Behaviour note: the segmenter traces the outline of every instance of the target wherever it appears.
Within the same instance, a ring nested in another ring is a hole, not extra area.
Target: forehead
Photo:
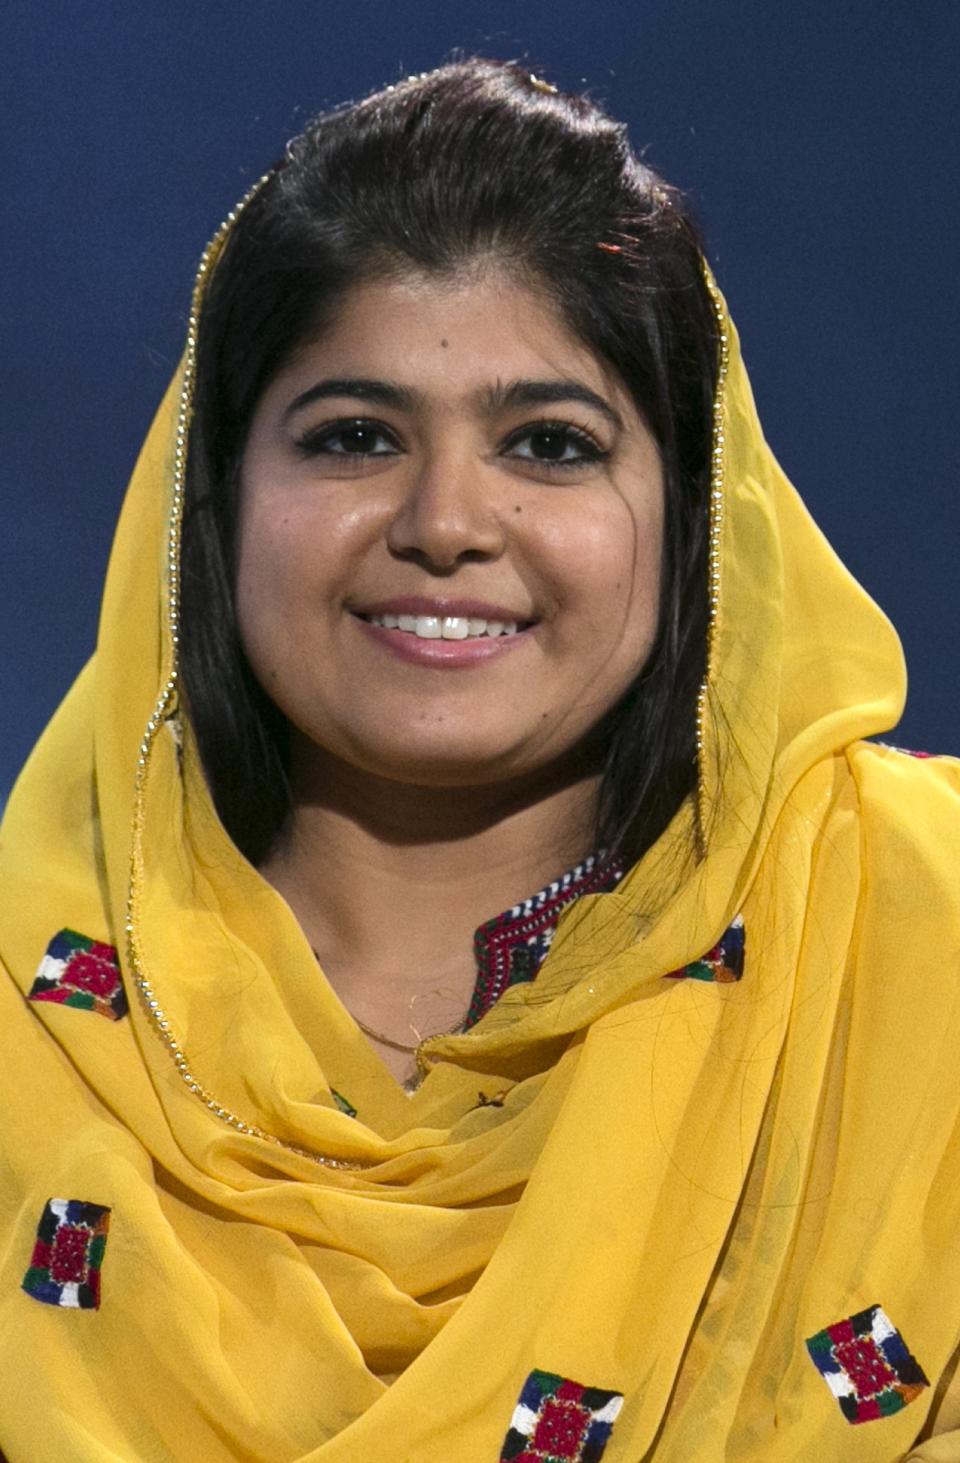
[[[507,380],[533,377],[574,378],[626,404],[628,394],[614,371],[571,328],[548,293],[497,268],[475,267],[452,275],[409,273],[357,283],[344,292],[329,323],[300,346],[272,384],[279,390],[297,389],[304,378],[320,372],[340,376],[379,376],[440,394],[465,392]]]

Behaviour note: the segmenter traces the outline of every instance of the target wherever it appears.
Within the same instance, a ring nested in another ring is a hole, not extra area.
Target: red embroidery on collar
[[[534,980],[548,954],[561,912],[584,894],[609,892],[622,880],[624,869],[619,863],[605,861],[601,855],[593,855],[535,894],[479,927],[474,936],[474,949],[477,967],[477,979],[464,1029],[469,1030],[496,1002],[507,988],[515,984]]]

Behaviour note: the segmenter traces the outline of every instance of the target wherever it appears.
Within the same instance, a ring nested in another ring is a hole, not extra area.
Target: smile
[[[493,638],[518,635],[520,627],[517,621],[501,621],[476,617],[397,614],[380,614],[361,614],[359,618],[388,630],[397,630],[427,640],[442,640],[460,641],[485,637]]]

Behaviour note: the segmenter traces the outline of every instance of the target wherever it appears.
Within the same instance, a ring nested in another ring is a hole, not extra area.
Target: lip
[[[506,623],[513,622],[526,628],[535,622],[534,616],[515,609],[479,600],[456,598],[428,598],[421,596],[400,595],[367,604],[347,606],[355,616],[366,615],[402,614],[418,616],[482,618]]]
[[[470,640],[424,639],[408,632],[387,629],[360,618],[358,612],[353,612],[353,621],[361,632],[384,650],[409,664],[446,669],[467,668],[480,665],[509,653],[529,642],[534,632],[533,625],[510,636],[480,637]],[[392,607],[400,601],[390,601],[390,609],[365,609],[364,614],[401,613],[438,613],[432,609],[398,611]],[[493,614],[484,615],[471,611],[479,618],[494,618]],[[468,614],[464,608],[457,613]]]

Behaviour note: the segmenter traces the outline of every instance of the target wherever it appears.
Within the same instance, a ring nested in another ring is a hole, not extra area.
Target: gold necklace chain
[[[356,1014],[351,1012],[352,1018],[361,1031],[367,1036],[392,1049],[410,1055],[415,1055],[424,1041],[434,1039],[438,1037],[458,1034],[462,1033],[466,1022],[466,1017],[461,1018],[456,1025],[425,1037],[421,1036],[417,1042],[412,1045],[399,1042],[367,1026]]]
[[[357,1026],[367,1036],[395,1050],[411,1055],[415,1055],[424,1041],[437,1037],[462,1033],[466,1025],[467,1015],[465,1015],[453,1026],[425,1037],[417,1031],[411,1022],[411,1029],[418,1038],[415,1044],[411,1045],[399,1042],[392,1038],[375,1030],[364,1023],[353,1011],[348,1012]],[[313,955],[320,967],[322,964],[318,951],[311,946]],[[410,1010],[417,998],[416,994],[410,1002]]]

